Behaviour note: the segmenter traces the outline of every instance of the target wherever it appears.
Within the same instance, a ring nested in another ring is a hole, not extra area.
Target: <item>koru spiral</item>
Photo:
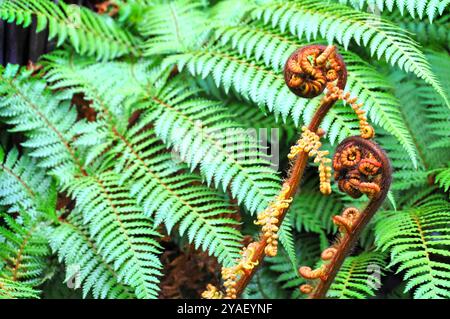
[[[278,231],[301,181],[309,158],[313,157],[318,166],[320,179],[320,191],[327,196],[331,191],[331,171],[334,170],[334,178],[340,190],[355,198],[367,195],[369,199],[367,206],[361,211],[353,207],[346,208],[341,215],[333,216],[333,221],[338,227],[339,233],[338,240],[321,253],[322,266],[314,270],[309,267],[300,267],[299,272],[308,282],[300,287],[300,291],[312,298],[324,298],[344,260],[358,240],[361,231],[384,201],[391,182],[391,167],[385,152],[374,142],[370,140],[375,134],[366,117],[362,103],[357,103],[357,97],[351,97],[349,92],[344,92],[347,78],[347,70],[344,62],[334,46],[310,45],[301,48],[292,53],[285,64],[284,73],[286,84],[293,93],[300,97],[311,98],[318,96],[326,90],[308,126],[304,126],[300,137],[296,144],[292,146],[288,158],[293,162],[287,178],[284,182],[279,193],[263,212],[259,212],[256,224],[262,226],[259,240],[251,243],[241,251],[241,257],[234,266],[222,268],[225,292],[209,284],[207,290],[201,295],[205,298],[239,298],[265,256],[271,257],[277,255]],[[339,100],[345,101],[355,112],[359,121],[361,136],[349,137],[339,144],[332,159],[327,158],[328,152],[320,149],[322,145],[320,139],[327,133],[319,127],[329,109]]]
[[[346,69],[341,56],[337,54],[334,46],[310,45],[298,49],[292,53],[285,64],[284,73],[285,81],[290,90],[298,96],[306,98],[312,98],[321,94],[327,86],[327,84],[336,80],[346,81]]]

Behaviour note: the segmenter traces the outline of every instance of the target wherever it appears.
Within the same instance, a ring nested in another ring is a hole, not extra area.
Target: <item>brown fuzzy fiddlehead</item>
[[[362,212],[352,207],[347,208],[339,215],[333,217],[333,222],[338,226],[339,236],[336,243],[322,252],[322,259],[325,263],[318,269],[310,272],[320,272],[321,276],[312,278],[300,268],[300,273],[305,279],[317,281],[316,286],[309,284],[300,287],[301,291],[306,293],[311,298],[324,298],[344,260],[356,243],[362,230],[370,220],[386,198],[390,186],[392,173],[390,163],[384,151],[375,143],[362,137],[354,136],[346,139],[338,146],[333,159],[333,167],[335,171],[335,179],[338,183],[340,190],[355,198],[365,195],[371,200]]]
[[[302,128],[302,134],[296,145],[292,147],[288,158],[293,161],[291,170],[279,194],[267,208],[259,214],[256,224],[263,226],[259,241],[250,243],[242,252],[242,258],[238,260],[236,266],[222,269],[225,289],[224,298],[237,298],[242,293],[265,256],[273,256],[277,254],[278,231],[303,176],[309,157],[314,157],[319,166],[321,184],[320,189],[322,193],[327,194],[331,192],[330,180],[331,176],[331,160],[327,158],[328,152],[320,151],[321,144],[319,139],[326,133],[318,127],[328,111],[338,99],[342,99],[351,105],[360,119],[361,133],[367,131],[366,127],[367,121],[355,99],[350,99],[348,94],[343,93],[347,78],[347,72],[343,59],[336,51],[334,46],[311,45],[296,50],[289,58],[285,65],[284,74],[286,83],[292,92],[299,96],[310,98],[320,95],[328,86],[328,92],[322,99],[310,123],[307,127]],[[378,198],[380,203],[384,199],[386,187],[378,193],[373,185],[381,185],[388,166],[378,151],[372,150],[369,142],[369,151],[365,151],[366,144],[355,138],[352,145],[359,146],[363,149],[361,154],[349,154],[348,159],[343,161],[335,156],[332,164],[336,171],[336,167],[347,169],[347,165],[358,165],[356,171],[342,177],[342,189],[347,189],[355,195],[372,193],[372,199]],[[332,246],[322,253],[322,260],[329,262],[316,270],[306,267],[300,267],[300,273],[311,280],[315,279],[327,283],[332,281],[336,271],[343,262],[333,262],[341,253],[341,246]],[[350,233],[354,226],[364,220],[358,217],[360,212],[349,211],[341,216],[348,221],[341,224],[342,229]],[[214,298],[223,295],[216,287],[209,285],[207,290],[202,296],[206,298]],[[301,291],[308,294],[316,294],[318,288],[311,285],[302,285]],[[380,170],[382,178],[378,180],[375,159],[383,165]],[[364,138],[369,138],[374,134],[362,134]],[[368,156],[369,152],[374,156],[375,160]],[[368,205],[375,208],[376,204]],[[346,151],[342,147],[341,152]],[[340,223],[339,218],[335,222]]]
[[[284,72],[285,80],[290,90],[297,95],[306,98],[312,98],[321,94],[325,89],[327,85],[342,76],[345,71],[342,67],[342,59],[337,55],[334,47],[330,46],[326,47],[317,45],[313,45],[300,48],[293,53],[289,58],[285,66]]]

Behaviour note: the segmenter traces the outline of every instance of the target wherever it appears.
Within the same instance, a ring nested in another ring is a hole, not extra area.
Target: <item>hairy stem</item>
[[[308,162],[309,156],[307,152],[302,151],[296,156],[288,177],[284,184],[289,186],[288,190],[285,196],[287,198],[292,198],[297,191],[304,174],[306,166]],[[235,287],[236,291],[236,297],[239,297],[243,292],[257,270],[257,266],[261,264],[265,255],[265,249],[267,245],[267,240],[261,235],[262,239],[256,244],[255,252],[251,261],[256,265],[255,267],[243,273],[240,277]],[[308,127],[311,132],[317,132],[322,121],[327,113],[337,100],[336,97],[325,96],[321,101],[319,106],[314,115]],[[336,59],[340,69],[339,77],[336,86],[340,89],[344,89],[347,78],[347,74],[344,62],[340,55],[336,55]],[[318,45],[305,47],[294,53],[293,56],[301,54],[304,51],[314,49],[325,51],[327,47]],[[280,210],[277,226],[280,226],[288,211],[289,206]]]
[[[335,278],[345,259],[357,242],[362,231],[382,204],[387,195],[391,181],[392,170],[388,159],[384,151],[374,143],[361,137],[350,137],[342,142],[342,144],[349,143],[354,143],[363,146],[367,149],[381,162],[382,172],[381,178],[382,182],[380,192],[373,196],[363,211],[361,212],[349,231],[345,232],[337,245],[333,257],[327,265],[326,271],[326,275],[320,279],[318,284],[309,296],[310,299],[318,299],[325,298],[326,294]]]

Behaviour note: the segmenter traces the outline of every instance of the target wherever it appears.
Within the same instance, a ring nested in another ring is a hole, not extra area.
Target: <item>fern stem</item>
[[[335,246],[336,250],[331,260],[326,268],[326,274],[319,282],[315,289],[309,296],[310,299],[318,299],[325,298],[326,294],[335,278],[345,259],[357,242],[362,231],[385,200],[390,186],[392,171],[389,160],[384,151],[371,141],[357,136],[347,138],[340,145],[356,144],[369,150],[377,159],[381,161],[382,166],[381,185],[380,191],[371,198],[365,209],[361,212],[349,231],[344,234],[337,245]]]
[[[293,198],[303,177],[309,157],[308,152],[302,151],[297,155],[285,184],[289,186],[285,198]],[[328,112],[338,99],[334,97],[326,98],[323,98],[308,127],[311,132],[317,132],[321,123]],[[240,296],[252,278],[258,267],[255,266],[254,268],[244,273],[239,279],[235,287],[236,291],[236,297]],[[265,255],[265,249],[268,243],[265,237],[261,235],[262,239],[257,244],[252,260],[255,265],[259,265],[261,264]],[[347,79],[347,71],[343,60],[341,56],[337,55],[337,61],[340,67],[340,74],[336,86],[341,89],[344,89]],[[290,206],[281,209],[278,219],[278,227],[280,226],[287,213]],[[324,51],[326,47],[321,45],[312,45],[299,49],[315,48]],[[301,51],[294,53],[298,55]]]

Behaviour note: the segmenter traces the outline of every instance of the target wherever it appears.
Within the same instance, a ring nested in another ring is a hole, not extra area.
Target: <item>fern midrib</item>
[[[346,298],[345,293],[350,283],[351,277],[354,271],[357,264],[357,262],[356,261],[352,261],[351,266],[348,271],[346,278],[343,284],[344,288],[341,290],[340,294],[340,298]]]
[[[109,264],[105,262],[95,245],[91,240],[89,236],[85,235],[81,230],[67,220],[63,220],[62,222],[72,228],[77,234],[83,238],[85,242],[97,257],[97,261],[99,260],[102,265],[107,268],[112,275],[113,275],[117,282],[121,282],[118,279],[119,277],[117,273]],[[132,295],[134,295],[133,294],[126,285],[122,285],[122,286],[126,291],[128,293]]]
[[[22,242],[18,250],[17,251],[17,256],[14,260],[14,266],[12,270],[12,275],[13,273],[12,279],[13,281],[17,281],[18,272],[21,265],[22,260],[23,256],[23,253],[27,244],[35,230],[37,226],[37,224],[34,225],[28,230],[25,237],[24,237]]]
[[[175,11],[175,10],[173,7],[173,2],[170,2],[169,4],[169,8],[171,16],[172,16],[175,28],[175,34],[178,42],[182,45],[183,45],[183,42],[180,35],[179,24]]]
[[[124,225],[116,206],[114,202],[110,196],[108,189],[104,186],[103,181],[95,176],[93,176],[94,179],[100,187],[102,191],[104,196],[112,209],[112,211],[116,217],[116,219],[119,224],[122,233],[125,237],[129,248],[133,253],[132,254],[134,261],[141,266],[141,261],[136,257],[138,253],[134,248],[134,246],[128,234],[126,227]],[[145,286],[145,281],[143,273],[140,274],[141,285]],[[147,289],[144,289],[147,298],[151,296],[147,293]]]
[[[426,265],[429,270],[428,275],[431,279],[430,278],[430,282],[434,284],[435,280],[433,273],[434,271],[430,264],[431,263],[430,254],[428,248],[428,247],[419,216],[418,217],[416,213],[412,213],[411,216],[417,227],[417,229],[419,233],[422,246],[424,250],[424,254],[426,259],[427,260]]]
[[[21,178],[10,169],[4,165],[2,164],[0,164],[0,168],[17,180],[25,189],[29,194],[32,198],[35,198],[35,194],[23,179]]]
[[[216,234],[216,238],[221,238],[220,234],[217,232],[216,228],[209,224],[209,220],[204,217],[197,209],[191,205],[182,197],[174,191],[165,183],[161,179],[145,162],[138,153],[134,149],[131,143],[122,135],[114,128],[113,129],[114,133],[127,147],[139,162],[141,163],[148,173],[152,175],[165,190],[173,196],[177,198],[182,203],[189,208],[192,212],[196,214],[198,219],[202,220],[204,227],[208,227],[212,233]],[[226,246],[224,246],[224,250],[228,250]]]
[[[43,113],[39,111],[39,107],[34,103],[25,95],[23,94],[17,86],[15,86],[14,82],[8,79],[6,79],[0,75],[0,76],[4,81],[8,82],[10,86],[20,98],[26,102],[34,111],[57,136],[63,144],[68,151],[74,162],[79,168],[83,175],[88,176],[75,154],[75,152],[70,145],[68,141],[64,137],[50,121],[45,117]]]

